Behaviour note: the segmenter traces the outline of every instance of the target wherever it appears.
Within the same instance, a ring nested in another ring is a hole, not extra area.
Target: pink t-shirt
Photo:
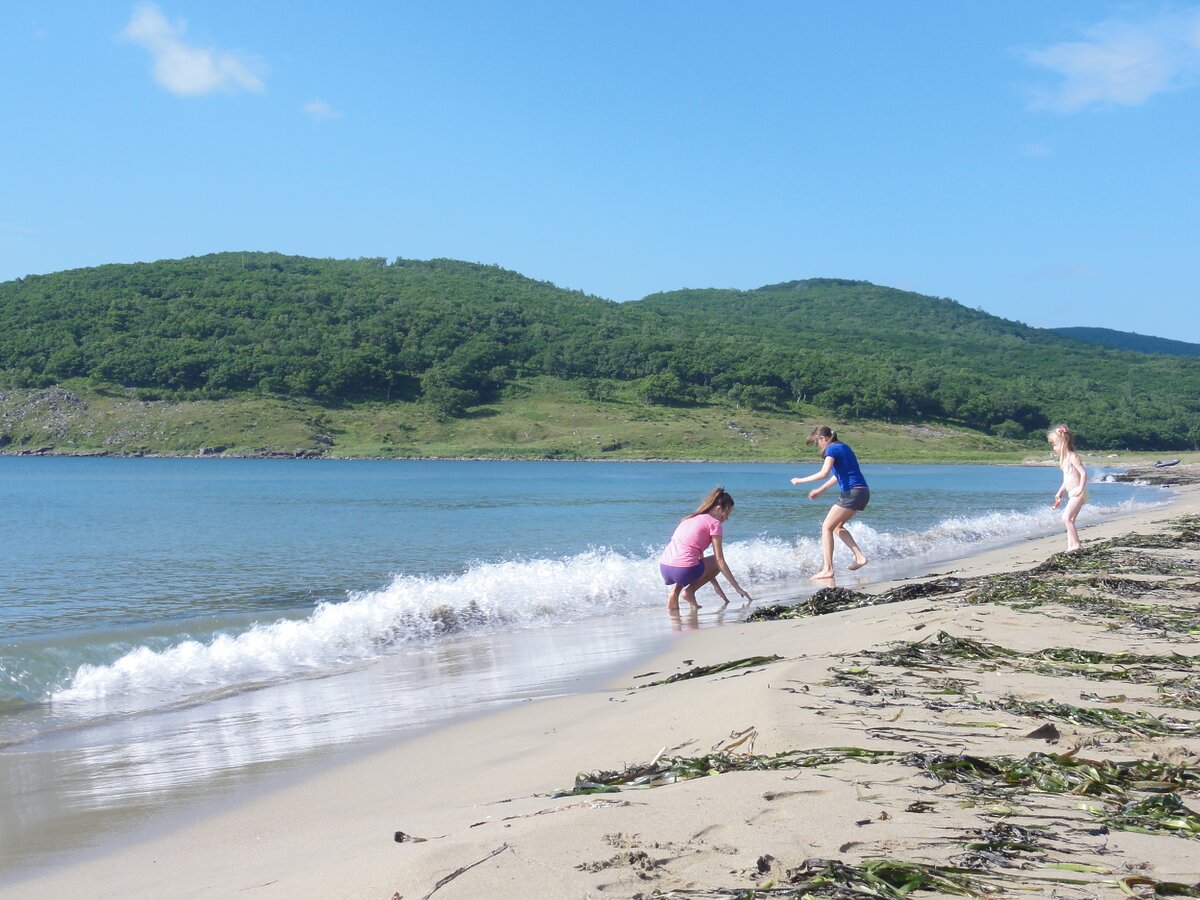
[[[712,538],[723,534],[722,523],[710,514],[703,513],[683,520],[676,529],[660,560],[660,564],[679,567],[690,567],[701,561],[705,549],[712,543]]]

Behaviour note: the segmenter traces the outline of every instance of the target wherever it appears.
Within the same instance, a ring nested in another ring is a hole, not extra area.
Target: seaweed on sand
[[[903,762],[921,769],[939,782],[966,784],[979,793],[994,796],[1010,796],[1015,788],[1035,789],[1048,793],[1125,799],[1131,791],[1160,793],[1200,787],[1200,769],[1174,765],[1151,759],[1134,760],[1125,762],[1099,761],[1076,757],[1072,754],[1032,753],[1023,758],[1001,756],[983,757],[964,754],[918,753],[905,755]]]
[[[1076,551],[1055,554],[1042,563],[1028,571],[1028,575],[1105,573],[1118,572],[1129,574],[1156,575],[1177,575],[1192,572],[1194,568],[1182,561],[1153,555],[1122,546],[1118,540],[1101,542]]]
[[[888,590],[883,596],[888,598],[888,602],[894,602],[955,593],[965,590],[977,579],[946,577],[930,581],[902,585]]]
[[[1147,581],[1112,575],[1098,575],[1083,579],[1081,583],[1100,590],[1106,593],[1118,596],[1139,597],[1152,592],[1168,588],[1172,586],[1162,581]]]
[[[1200,814],[1186,807],[1177,793],[1167,793],[1127,802],[1115,811],[1099,813],[1101,820],[1111,828],[1149,834],[1167,831],[1193,838],[1200,838]]]
[[[1015,609],[1029,609],[1052,603],[1084,611],[1090,614],[1126,621],[1144,629],[1160,632],[1188,633],[1194,630],[1196,616],[1193,611],[1160,605],[1133,604],[1102,595],[1095,590],[1088,594],[1081,593],[1074,589],[1090,587],[1087,579],[1072,581],[1065,578],[1035,578],[1026,573],[995,576],[983,579],[981,585],[966,596],[968,604],[999,603]],[[1092,580],[1113,579],[1111,575],[1094,576]],[[1167,586],[1158,583],[1154,589],[1161,590]]]
[[[747,617],[746,621],[765,621],[811,617],[857,608],[894,603],[931,596],[959,593],[979,579],[949,578],[903,585],[876,595],[863,593],[840,587],[828,587],[820,589],[807,599],[795,604],[775,604],[758,608]]]
[[[1100,681],[1117,680],[1135,683],[1156,683],[1165,695],[1170,689],[1185,707],[1195,690],[1192,678],[1169,680],[1160,669],[1189,669],[1200,667],[1200,655],[1113,653],[1072,648],[1048,648],[1032,652],[1023,652],[986,642],[952,635],[940,630],[934,637],[911,642],[893,642],[888,650],[866,650],[863,655],[872,657],[878,664],[911,669],[941,669],[962,661],[999,663],[1048,675],[1078,676]]]
[[[867,860],[855,866],[838,860],[810,859],[786,873],[787,888],[797,896],[853,897],[862,896],[900,900],[919,890],[955,895],[978,896],[995,891],[978,880],[979,873],[955,867],[923,864],[890,859]]]
[[[827,587],[816,591],[812,596],[797,604],[777,604],[758,608],[747,617],[746,621],[766,621],[784,619],[803,618],[827,614],[853,608],[875,605],[881,598],[843,588]]]
[[[833,667],[829,670],[833,673],[829,683],[846,687],[858,693],[868,696],[879,694],[881,689],[879,685],[868,669],[860,667],[853,667],[841,669]]]
[[[1166,716],[1160,717],[1141,710],[1131,713],[1116,709],[1083,707],[1052,701],[1028,701],[1010,697],[988,703],[987,707],[1025,716],[1036,717],[1100,728],[1111,731],[1143,737],[1160,736],[1178,736],[1195,737],[1200,736],[1200,721],[1184,720]]]
[[[1173,529],[1150,534],[1130,533],[1114,539],[1112,543],[1131,548],[1160,549],[1200,549],[1200,516],[1191,515],[1177,518],[1171,523]]]
[[[1159,694],[1159,703],[1164,706],[1195,710],[1200,710],[1200,678],[1190,675],[1183,678],[1158,682],[1157,687]]]
[[[777,655],[750,657],[712,665],[695,667],[683,673],[678,673],[667,678],[644,684],[638,687],[642,688],[674,683],[684,680],[701,677],[728,671],[756,666],[765,665],[784,658]]]
[[[984,829],[976,830],[964,843],[965,852],[953,858],[955,864],[965,869],[982,870],[996,867],[1007,868],[1017,865],[1027,865],[1030,859],[1043,860],[1047,858],[1047,841],[1042,829],[1029,828],[1008,822],[997,822]]]
[[[752,900],[756,898],[787,898],[793,900],[804,898],[832,898],[838,900],[903,900],[916,891],[927,891],[951,895],[979,897],[999,892],[999,888],[983,879],[996,877],[976,871],[954,867],[916,863],[885,858],[868,860],[855,865],[835,859],[808,859],[796,867],[787,869],[784,875],[762,887],[748,888],[686,889],[635,895],[635,900]]]
[[[905,668],[942,668],[959,660],[981,660],[1014,659],[1019,655],[1016,651],[972,639],[957,637],[940,630],[931,642],[928,638],[911,642],[893,642],[890,649],[881,651],[864,651],[865,655],[873,657],[879,664]]]
[[[991,603],[1000,603],[1018,608],[1027,608],[1050,602],[1067,602],[1069,595],[1068,585],[1060,581],[1042,578],[1036,578],[1024,573],[991,576],[983,579],[978,587],[969,593],[966,599],[968,603],[976,604]]]
[[[1105,808],[1083,806],[1109,828],[1150,834],[1167,833],[1200,839],[1200,816],[1182,803],[1178,790],[1195,790],[1200,784],[1200,770],[1146,759],[1120,763],[1079,759],[1069,755],[1033,753],[1023,759],[912,753],[903,761],[921,768],[938,781],[962,784],[975,793],[996,798],[1012,799],[1020,789],[1098,798],[1110,804]],[[1151,796],[1131,797],[1132,792]]]
[[[652,788],[686,780],[737,771],[760,771],[828,766],[852,760],[872,762],[882,759],[894,759],[901,755],[895,752],[849,747],[835,747],[815,750],[787,751],[773,755],[738,754],[717,752],[696,757],[657,758],[649,763],[628,765],[623,771],[604,771],[577,774],[574,788],[555,794],[561,796],[616,792],[625,789]]]
[[[690,888],[634,894],[634,900],[750,900],[772,898],[780,900],[807,900],[811,898],[829,898],[833,900],[904,900],[920,890],[947,895],[983,897],[1004,893],[1004,886],[1013,885],[1019,890],[1029,890],[1028,881],[1087,886],[1098,882],[1063,876],[1028,876],[991,872],[966,866],[939,866],[884,858],[867,860],[857,864],[828,859],[807,859],[800,866],[788,869],[783,877],[755,888]],[[1126,876],[1115,880],[1118,887],[1130,897],[1151,898],[1171,896],[1200,897],[1200,885],[1156,881],[1142,876]],[[1080,871],[1096,871],[1089,867],[1080,867]]]

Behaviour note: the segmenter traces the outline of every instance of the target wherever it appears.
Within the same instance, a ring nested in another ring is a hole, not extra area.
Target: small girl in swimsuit
[[[1080,550],[1081,544],[1076,525],[1076,519],[1082,507],[1088,499],[1087,484],[1087,471],[1075,449],[1074,434],[1067,425],[1058,425],[1048,431],[1047,438],[1059,460],[1064,479],[1055,496],[1053,508],[1057,509],[1062,502],[1064,494],[1068,499],[1061,517],[1066,529],[1068,542],[1068,552]]]

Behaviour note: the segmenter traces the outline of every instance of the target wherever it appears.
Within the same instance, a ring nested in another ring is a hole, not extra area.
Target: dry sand
[[[995,825],[1045,826],[1043,852],[1025,851],[1012,869],[979,857],[968,864],[1015,880],[990,882],[1025,896],[1119,897],[1122,876],[1200,883],[1200,838],[1107,829],[1081,802],[1114,809],[1104,798],[1023,792],[1005,801],[979,796],[963,785],[942,785],[910,763],[848,761],[770,771],[736,771],[643,789],[587,796],[553,796],[573,785],[577,773],[624,769],[627,764],[703,755],[739,742],[731,754],[850,747],[992,756],[1075,750],[1089,759],[1167,759],[1200,771],[1200,736],[1146,737],[966,703],[1015,697],[1134,711],[1200,724],[1196,709],[1164,707],[1154,685],[1037,674],[1028,668],[960,661],[939,671],[885,666],[863,652],[947,633],[1023,650],[1073,646],[1115,652],[1200,654],[1200,635],[1171,632],[1072,606],[968,603],[959,592],[809,617],[693,631],[661,657],[594,693],[530,703],[400,743],[167,833],[8,888],[5,896],[28,898],[284,897],[289,898],[453,898],[699,897],[782,882],[807,858],[857,863],[882,858],[943,865],[962,858],[969,836]],[[941,574],[965,577],[1020,571],[1042,563],[1066,545],[1060,534],[941,566]],[[1169,577],[1128,576],[1176,586],[1128,601],[1198,611],[1197,544],[1176,549],[1135,551],[1141,559],[1173,559],[1192,574]],[[1083,531],[1085,549],[1115,535],[1159,532],[1180,516],[1200,513],[1200,487],[1189,485],[1173,508],[1093,525]],[[775,654],[780,661],[673,683],[636,688],[694,667]],[[1060,734],[1055,744],[1029,734],[1050,721]],[[1179,793],[1191,810],[1200,810],[1196,783]],[[1054,862],[1089,863],[1096,871],[1056,870]]]

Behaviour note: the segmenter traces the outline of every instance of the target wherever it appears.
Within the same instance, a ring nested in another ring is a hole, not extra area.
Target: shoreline
[[[231,895],[244,891],[283,897],[427,897],[439,880],[478,861],[480,866],[438,888],[438,897],[599,896],[762,881],[762,874],[734,879],[730,871],[750,872],[766,855],[798,864],[800,857],[878,856],[876,832],[887,832],[887,848],[927,858],[920,835],[967,821],[968,813],[938,802],[939,816],[921,817],[871,797],[900,790],[883,784],[896,773],[817,770],[731,773],[644,791],[555,798],[582,771],[612,770],[661,755],[706,753],[752,731],[755,754],[825,746],[886,746],[849,720],[873,715],[874,708],[825,684],[831,665],[863,648],[959,628],[986,628],[985,639],[1006,645],[1121,646],[1123,637],[1079,621],[1053,640],[1035,615],[999,607],[960,607],[929,597],[798,620],[741,623],[686,632],[666,652],[590,692],[526,703],[394,742],[145,840],[125,843],[0,888],[21,897],[94,896]],[[1058,533],[936,564],[941,572],[870,584],[870,594],[936,577],[968,578],[1029,568],[1063,549]],[[1153,532],[1165,522],[1200,512],[1200,487],[1180,486],[1170,509],[1132,513],[1081,528],[1085,547],[1132,531]],[[1200,879],[1170,857],[1190,848],[1174,836],[1154,837],[1113,833],[1112,841],[1172,880]],[[1021,737],[1035,724],[983,735],[937,722],[926,724],[938,743],[1024,754],[1047,745]],[[632,686],[705,665],[772,653],[785,659],[758,669],[639,690]],[[898,701],[883,720],[904,722],[918,713]],[[1174,749],[1196,762],[1200,741],[1193,738]],[[1141,652],[1170,643],[1136,635]],[[1049,686],[1033,678],[1027,686],[1033,695],[1049,696]],[[1200,652],[1195,637],[1175,643],[1190,655]],[[1130,748],[1118,741],[1110,749],[1127,756]]]
[[[310,451],[269,451],[261,453],[177,453],[100,451],[58,452],[51,448],[14,451],[0,449],[0,458],[101,459],[134,459],[179,460],[189,459],[222,460],[312,461],[473,462],[606,463],[638,464],[657,463],[716,464],[752,464],[757,461],[739,458],[627,457],[503,456],[473,456],[393,455],[389,456],[339,455]],[[1188,460],[1170,468],[1159,468],[1154,460],[1142,451],[1124,451],[1130,458],[1115,457],[1103,451],[1083,454],[1085,464],[1095,468],[1126,470],[1117,480],[1128,480],[1149,476],[1153,479],[1151,483],[1166,486],[1181,483],[1172,479],[1171,472],[1200,466],[1200,456],[1194,451],[1162,451],[1168,455],[1182,453]],[[1057,462],[1042,455],[1027,455],[1024,459],[1003,461],[976,458],[898,459],[875,458],[872,465],[953,465],[1023,467],[1056,467]],[[765,464],[794,464],[795,460],[772,460],[760,460]],[[1159,481],[1155,473],[1166,473]],[[1200,475],[1190,475],[1193,480],[1200,479]]]

